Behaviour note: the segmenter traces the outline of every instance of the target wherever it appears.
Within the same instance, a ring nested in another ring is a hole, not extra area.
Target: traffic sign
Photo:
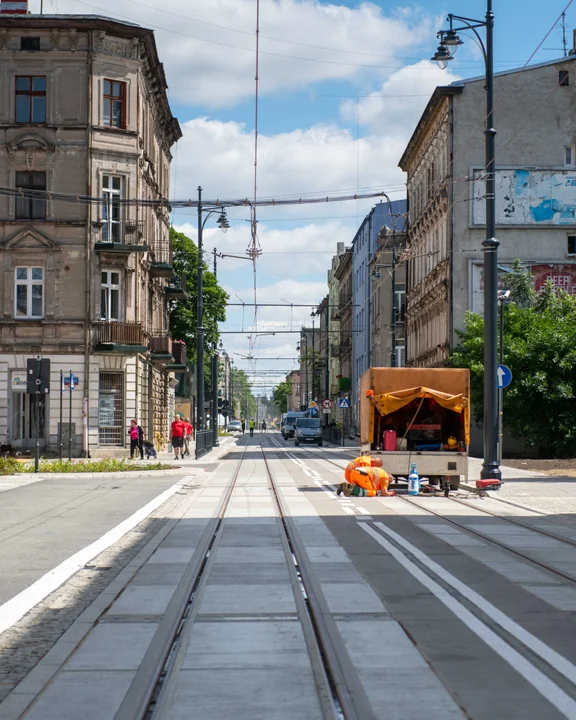
[[[309,402],[309,408],[316,408],[317,406],[316,402],[312,400],[312,401]]]
[[[332,402],[331,400],[327,398],[322,403],[323,408],[326,410],[330,410],[332,407]]]
[[[324,408],[323,411],[324,414],[330,414],[331,411],[330,408]]]
[[[338,407],[342,409],[348,409],[350,406],[348,397],[338,398]]]
[[[503,365],[499,365],[497,369],[497,381],[498,389],[503,389],[509,386],[512,380],[512,372],[507,366]]]
[[[70,388],[71,378],[70,374],[63,376],[63,390],[74,390],[79,384],[79,377],[72,373],[72,388]]]

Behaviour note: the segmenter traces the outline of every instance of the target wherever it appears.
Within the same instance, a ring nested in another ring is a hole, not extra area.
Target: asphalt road
[[[181,476],[161,476],[142,473],[127,473],[119,479],[49,479],[2,492],[0,498],[0,604],[12,598],[62,562],[99,538],[177,482]],[[189,474],[183,471],[182,476]]]

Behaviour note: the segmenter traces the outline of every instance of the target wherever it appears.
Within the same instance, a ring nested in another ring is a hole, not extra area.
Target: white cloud
[[[326,274],[331,262],[331,257],[336,253],[338,241],[350,246],[355,229],[340,222],[333,221],[306,224],[296,228],[284,230],[260,224],[258,233],[262,254],[257,262],[258,270],[267,279],[277,280],[294,276]],[[243,256],[250,241],[250,229],[248,223],[244,225],[235,225],[225,234],[216,229],[205,230],[203,236],[206,261],[213,247],[223,254]],[[249,270],[251,266],[247,260],[240,260],[233,258],[218,259],[220,272]],[[197,237],[196,226],[188,223],[183,225],[177,224],[176,229],[196,241]],[[229,214],[235,213],[239,211],[230,210]]]
[[[384,76],[403,63],[400,58],[424,42],[432,42],[434,24],[428,14],[416,9],[385,14],[375,3],[363,2],[355,8],[333,3],[310,0],[261,0],[260,82],[262,91],[294,90],[325,80],[357,80],[369,73]],[[105,14],[155,29],[161,60],[165,64],[172,95],[185,102],[213,107],[230,106],[254,93],[255,1],[248,0],[172,0],[169,4],[162,0],[117,0],[104,10],[96,0],[57,0],[57,10],[62,13]],[[31,0],[30,6],[33,13],[39,10],[40,0]],[[307,62],[310,57],[324,62]],[[371,70],[362,65],[379,66]],[[319,45],[335,50],[317,49]],[[281,41],[290,40],[296,44]]]
[[[369,126],[372,132],[380,133],[390,137],[400,137],[405,141],[409,131],[415,127],[428,101],[436,86],[449,84],[457,80],[458,76],[446,71],[440,70],[436,65],[426,59],[414,65],[408,66],[391,75],[383,84],[380,89],[361,99],[359,103],[348,101],[342,102],[341,111],[344,120],[356,122],[359,118],[362,125]],[[395,96],[403,94],[407,97],[389,99],[385,96]],[[421,94],[426,97],[414,97]]]
[[[364,188],[371,192],[396,190],[403,193],[404,176],[396,166],[412,129],[406,126],[404,137],[389,137],[385,134],[356,139],[349,130],[332,124],[323,124],[273,135],[259,134],[259,170],[258,177],[259,197],[305,196],[312,193],[322,196],[332,193],[351,194]],[[197,185],[202,184],[205,198],[232,199],[250,197],[253,180],[253,133],[237,122],[226,122],[200,117],[183,124],[184,137],[178,145],[176,161],[174,165],[175,195],[179,198],[195,198]],[[376,200],[370,200],[357,207],[354,203],[286,206],[260,211],[261,217],[272,218],[276,215],[297,217],[337,215],[357,211],[361,218]]]

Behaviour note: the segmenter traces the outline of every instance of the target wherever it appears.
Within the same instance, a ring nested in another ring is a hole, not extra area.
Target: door
[[[36,427],[38,422],[38,433],[41,447],[45,447],[45,439],[46,395],[29,395],[23,392],[13,392],[11,406],[12,412],[11,435],[11,441],[16,447],[25,448],[34,448],[36,441]]]

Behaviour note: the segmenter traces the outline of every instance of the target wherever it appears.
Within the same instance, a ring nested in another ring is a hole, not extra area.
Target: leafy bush
[[[110,472],[141,472],[170,469],[172,466],[157,462],[144,465],[140,464],[136,464],[125,459],[119,460],[111,458],[106,458],[93,461],[41,460],[39,464],[39,472],[46,473],[87,473]],[[13,461],[18,468],[13,472],[34,472],[34,462],[23,464]]]
[[[528,274],[516,269],[512,277],[506,279],[512,291],[511,302],[504,308],[504,363],[512,370],[513,382],[504,392],[503,421],[515,437],[524,439],[528,447],[537,448],[542,457],[574,457],[576,453],[576,297],[555,288],[549,280],[538,296],[531,291],[531,280]],[[466,330],[458,333],[461,342],[452,354],[451,364],[456,367],[468,367],[471,372],[472,399],[476,421],[481,422],[483,413],[484,321],[482,316],[469,312],[466,317]]]
[[[0,458],[0,475],[12,475],[20,472],[20,464],[15,459],[11,458]]]

